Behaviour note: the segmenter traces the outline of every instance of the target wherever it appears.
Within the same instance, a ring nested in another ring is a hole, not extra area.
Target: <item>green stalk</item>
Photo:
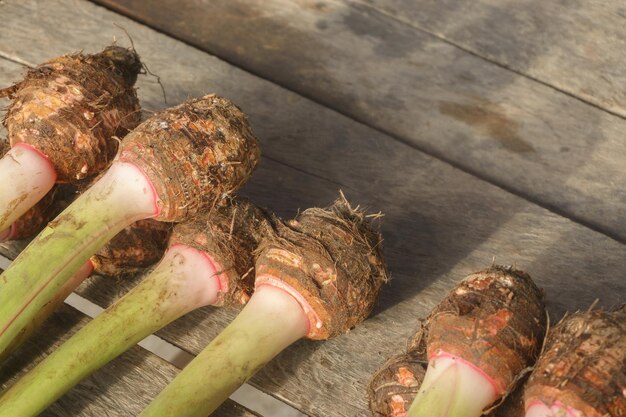
[[[144,175],[132,164],[116,162],[111,168],[98,182],[83,194],[41,232],[0,277],[0,356],[9,347],[20,332],[88,260],[97,251],[109,240],[125,227],[138,220],[156,215],[155,198],[151,185]]]
[[[207,259],[201,251],[182,245],[177,245],[170,248],[158,266],[137,286],[78,332],[6,391],[0,398],[0,417],[23,417],[36,416],[48,406],[80,381],[125,351],[150,334],[192,310],[216,301],[219,291],[219,283],[215,271],[207,267]]]
[[[88,261],[60,290],[51,300],[42,307],[32,321],[27,324],[12,341],[10,344],[0,356],[0,364],[4,361],[8,355],[16,349],[36,331],[47,319],[84,280],[91,275],[93,268],[92,264]]]
[[[239,387],[286,347],[307,334],[309,322],[299,302],[285,291],[270,285],[263,285],[258,287],[248,303],[234,321],[213,340],[156,398],[142,413],[141,417],[161,417],[166,416],[189,417],[205,417],[211,413]]]
[[[496,393],[492,383],[482,373],[462,359],[446,355],[433,358],[429,363],[426,375],[418,393],[408,412],[407,417],[480,417],[484,409],[496,400]]]

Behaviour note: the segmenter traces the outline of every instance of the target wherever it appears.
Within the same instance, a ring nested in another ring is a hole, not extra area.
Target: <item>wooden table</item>
[[[553,322],[567,310],[585,309],[597,299],[604,308],[626,301],[626,139],[626,48],[626,9],[618,1],[601,3],[582,0],[574,5],[543,1],[329,0],[250,0],[180,1],[98,0],[104,7],[80,0],[1,0],[0,86],[11,84],[29,66],[70,51],[97,51],[113,40],[128,45],[127,32],[151,72],[159,75],[167,94],[167,105],[155,77],[139,77],[139,96],[145,109],[156,110],[208,92],[224,94],[244,109],[262,145],[263,162],[242,194],[288,218],[305,207],[327,205],[341,188],[352,202],[386,214],[382,224],[386,255],[392,275],[371,318],[348,334],[327,342],[302,341],[287,349],[252,379],[251,384],[312,417],[368,416],[364,389],[371,373],[389,356],[403,347],[416,324],[459,279],[494,262],[515,265],[529,272],[544,289]],[[177,372],[176,368],[138,346],[80,384],[45,413],[50,416],[128,416],[137,414]],[[207,308],[188,315],[159,332],[158,336],[196,355],[237,313]],[[82,325],[88,318],[67,306],[3,368],[1,382],[8,381]],[[77,293],[106,307],[131,285],[94,276]],[[214,415],[254,416],[231,402]],[[15,246],[4,246],[3,254],[15,257]]]

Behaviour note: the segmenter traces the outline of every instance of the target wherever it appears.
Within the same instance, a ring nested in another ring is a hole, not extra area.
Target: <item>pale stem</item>
[[[42,307],[34,318],[20,331],[18,335],[4,351],[0,353],[0,364],[4,361],[8,355],[16,349],[36,331],[45,321],[63,302],[69,295],[75,289],[88,277],[90,276],[93,270],[93,266],[89,260],[78,271],[59,291],[50,301]]]
[[[497,397],[493,384],[484,374],[462,359],[448,355],[435,356],[430,360],[424,380],[417,395],[406,417],[479,417],[484,409],[495,401]]]
[[[551,406],[549,406],[544,403],[540,401],[538,401],[531,404],[526,410],[525,417],[584,417],[584,414],[580,411],[557,402]]]
[[[261,285],[257,289],[246,306],[230,325],[225,328],[155,399],[142,413],[141,417],[159,417],[166,416],[189,417],[205,417],[214,411],[238,388],[274,357],[288,346],[308,333],[309,321],[299,302],[285,291],[270,285]]]
[[[11,225],[50,191],[54,185],[57,177],[54,167],[48,159],[29,145],[17,144],[0,160],[0,207],[0,238]]]
[[[136,287],[80,330],[28,373],[21,378],[0,397],[0,417],[25,417],[37,415],[81,380],[136,344],[145,337],[192,310],[213,303],[217,300],[220,286],[217,274],[204,253],[184,245],[177,245],[170,248],[158,266]]]
[[[14,261],[11,265],[0,277],[0,352],[4,351],[24,327],[33,319],[43,306],[53,298],[65,284],[85,263],[95,253],[108,241],[124,228],[138,220],[156,215],[155,196],[151,184],[140,170],[131,164],[116,162],[102,178],[75,201],[43,230]]]

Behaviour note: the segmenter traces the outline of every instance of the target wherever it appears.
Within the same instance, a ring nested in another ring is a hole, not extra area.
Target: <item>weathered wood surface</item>
[[[353,3],[349,0],[343,0],[349,4],[372,7],[405,23],[428,32],[481,56],[552,86],[626,118],[626,73],[623,69],[626,62],[626,4],[621,1],[578,0],[574,1],[508,0],[449,0],[445,1],[429,0],[357,0]]]
[[[271,0],[161,1],[158,7],[140,0],[96,0],[263,77],[389,134],[504,188],[625,242],[626,180],[626,121],[535,81],[487,61],[360,2],[328,0]],[[511,61],[511,67],[528,65],[531,75],[536,70],[552,74],[549,82],[567,83],[605,102],[623,106],[626,101],[624,19],[619,15],[622,4],[616,0],[605,6],[597,2],[496,1],[374,0],[374,5],[388,5],[408,20],[431,21],[432,31],[454,32],[453,40],[466,39],[476,47]]]
[[[114,36],[124,37],[114,22],[127,29],[151,70],[161,76],[172,104],[207,91],[216,91],[233,99],[249,114],[252,126],[260,139],[265,158],[244,193],[283,215],[294,215],[299,208],[326,204],[334,198],[340,186],[352,201],[386,213],[383,223],[386,252],[394,280],[385,288],[373,317],[347,335],[325,343],[300,341],[278,357],[252,380],[255,385],[312,416],[366,416],[365,385],[372,372],[402,344],[413,329],[416,318],[423,316],[462,276],[491,264],[493,257],[499,263],[514,263],[531,273],[546,291],[550,311],[556,319],[567,309],[587,308],[597,297],[605,307],[625,300],[626,246],[539,207],[341,115],[170,38],[89,3],[67,0],[52,4],[30,1],[5,0],[0,10],[8,22],[0,40],[0,53],[9,47],[17,59],[32,63],[74,49],[98,50]],[[233,316],[235,312],[206,308],[180,320],[159,333],[169,341],[196,354]],[[120,292],[121,284],[94,277],[82,287],[81,293],[104,306]],[[160,89],[150,78],[141,79],[139,94],[145,107],[153,109],[163,107]],[[61,15],[73,24],[57,24]]]
[[[158,393],[174,378],[178,371],[174,366],[145,350],[136,346],[82,382],[42,413],[41,417],[126,417],[139,414]],[[16,380],[25,369],[29,369],[51,352],[79,328],[88,322],[89,318],[65,304],[60,310],[55,313],[42,329],[38,332],[0,368],[0,385],[3,389]],[[216,411],[216,416],[229,417],[255,417],[256,415],[229,401]]]

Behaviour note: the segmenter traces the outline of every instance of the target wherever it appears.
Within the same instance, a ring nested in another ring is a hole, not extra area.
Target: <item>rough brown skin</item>
[[[90,259],[94,268],[94,272],[100,275],[112,277],[122,277],[134,274],[159,261],[167,248],[167,243],[174,225],[149,219],[137,221],[119,233],[100,250],[94,255]]]
[[[170,245],[183,244],[207,253],[217,262],[221,264],[224,272],[228,279],[228,291],[221,293],[214,306],[245,304],[249,299],[254,289],[254,270],[255,252],[264,236],[273,233],[275,223],[279,221],[272,215],[254,205],[246,199],[234,198],[226,204],[220,205],[190,221],[177,224],[170,240]]]
[[[69,204],[69,200],[65,199],[61,196],[63,194],[56,185],[44,197],[13,223],[11,227],[13,231],[11,238],[15,240],[24,239],[33,236],[41,231],[49,221],[50,221],[57,215]]]
[[[62,56],[28,70],[24,80],[0,91],[0,97],[8,97],[12,100],[4,119],[11,145],[27,142],[48,157],[56,169],[58,182],[71,182],[94,174],[104,169],[116,154],[119,141],[113,137],[122,137],[140,122],[140,106],[133,86],[142,67],[138,55],[133,51],[116,46],[110,46],[98,54],[86,55],[81,53]]]
[[[405,417],[424,379],[426,362],[423,358],[411,351],[391,357],[374,375],[368,386],[369,407],[374,417]]]
[[[188,101],[180,105],[157,114],[144,122],[123,140],[119,157],[120,161],[129,162],[140,168],[152,183],[159,198],[156,202],[160,213],[155,219],[163,221],[182,221],[218,204],[243,185],[257,165],[260,155],[258,144],[250,129],[245,114],[227,99],[212,94],[204,97]]]
[[[597,310],[575,313],[567,316],[551,329],[547,337],[544,350],[529,380],[524,397],[526,407],[538,400],[550,405],[557,401],[583,412],[585,417],[626,417],[626,313],[623,308],[610,312]]]
[[[372,310],[382,284],[388,281],[388,274],[382,255],[382,236],[372,229],[369,219],[360,211],[351,207],[343,196],[328,208],[307,209],[294,220],[276,225],[276,236],[269,236],[261,245],[259,258],[256,263],[257,277],[267,274],[276,278],[295,289],[308,303],[321,321],[321,327],[317,328],[313,317],[309,314],[311,325],[307,338],[319,340],[330,338],[344,333],[366,318]]]
[[[431,313],[427,321],[426,347],[429,359],[441,351],[463,358],[479,368],[492,379],[502,396],[513,389],[523,371],[534,363],[541,348],[546,326],[546,313],[541,290],[535,285],[529,275],[510,267],[494,266],[486,270],[470,275],[455,287],[451,292]]]

